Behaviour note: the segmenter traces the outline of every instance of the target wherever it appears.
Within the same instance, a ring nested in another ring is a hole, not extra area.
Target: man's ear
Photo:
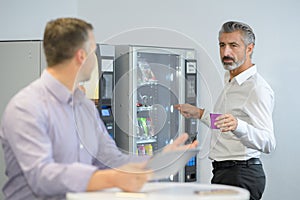
[[[83,63],[86,57],[86,53],[84,49],[81,48],[79,49],[75,52],[75,58],[76,60],[79,64],[80,65]]]
[[[252,54],[254,48],[254,44],[252,43],[250,43],[247,47],[247,54],[250,55]]]

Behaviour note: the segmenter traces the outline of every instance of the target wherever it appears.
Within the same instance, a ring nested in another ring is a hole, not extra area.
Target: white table
[[[249,200],[249,193],[247,190],[237,187],[223,185],[211,184],[184,183],[165,182],[154,182],[145,184],[141,192],[135,193],[131,193],[123,192],[116,188],[99,191],[95,192],[75,193],[67,193],[66,200],[93,200],[106,199],[113,200],[111,199],[126,200],[142,199],[153,200],[182,200],[180,199],[189,200],[199,199],[202,200]]]

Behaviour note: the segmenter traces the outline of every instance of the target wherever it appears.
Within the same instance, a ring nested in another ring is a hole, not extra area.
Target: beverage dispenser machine
[[[115,139],[119,148],[126,153],[144,155],[152,155],[161,150],[175,138],[184,132],[189,134],[189,142],[195,140],[197,135],[197,120],[193,119],[184,119],[174,107],[175,104],[182,103],[187,103],[196,105],[197,79],[197,70],[196,53],[194,49],[156,47],[146,46],[124,45],[115,45],[115,63],[113,71],[113,78],[114,84],[112,105],[114,120]],[[168,181],[183,181],[187,182],[196,181],[196,157],[193,157],[187,164],[184,170],[173,176],[169,177]]]
[[[115,139],[114,120],[112,109],[112,102],[114,83],[114,67],[115,53],[115,49],[113,45],[97,44],[96,55],[97,55],[98,63],[99,81],[98,98],[97,107],[99,111],[101,119],[102,119],[108,131],[108,132],[113,139]]]

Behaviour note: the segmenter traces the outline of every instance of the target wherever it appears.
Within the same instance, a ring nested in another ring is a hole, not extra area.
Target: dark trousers
[[[250,193],[250,200],[257,200],[261,199],[263,193],[265,188],[265,181],[266,183],[265,174],[262,165],[263,164],[254,164],[252,165],[238,165],[223,167],[215,167],[213,170],[213,177],[211,181],[211,183],[218,184],[222,184],[235,186],[247,189]]]

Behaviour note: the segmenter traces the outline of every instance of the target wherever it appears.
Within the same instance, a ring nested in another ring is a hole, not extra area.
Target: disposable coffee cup
[[[211,129],[218,129],[217,125],[216,127],[214,123],[216,122],[216,118],[221,115],[223,114],[215,113],[210,113],[211,127]]]

